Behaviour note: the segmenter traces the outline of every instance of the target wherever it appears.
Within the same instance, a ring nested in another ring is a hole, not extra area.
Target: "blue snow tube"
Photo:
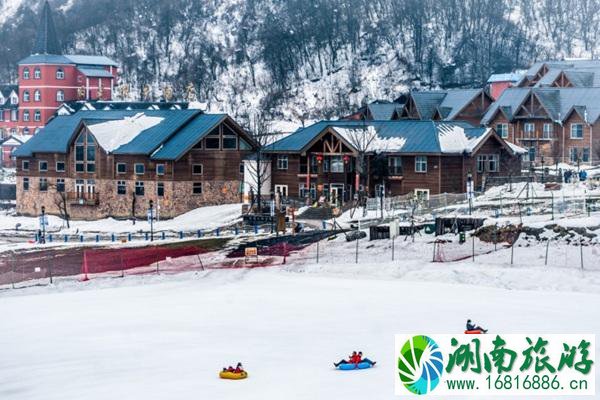
[[[355,363],[340,364],[337,369],[344,370],[345,370],[366,369],[371,367],[371,364],[367,362],[360,362],[362,363],[354,364]]]

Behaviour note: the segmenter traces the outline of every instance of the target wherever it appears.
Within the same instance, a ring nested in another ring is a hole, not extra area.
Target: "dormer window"
[[[56,78],[57,80],[61,80],[64,79],[64,70],[62,68],[58,68],[56,71]]]
[[[28,69],[27,67],[23,69],[23,79],[26,80],[30,79],[30,74],[29,67]]]
[[[16,93],[12,92],[10,96],[10,104],[13,105],[17,105],[18,103],[18,95]]]
[[[41,70],[39,68],[35,68],[34,73],[34,79],[41,79]]]
[[[23,93],[23,101],[25,102],[29,102],[30,100],[30,95],[29,91],[25,90]]]
[[[34,101],[38,102],[41,101],[41,92],[39,90],[35,90],[34,95]]]

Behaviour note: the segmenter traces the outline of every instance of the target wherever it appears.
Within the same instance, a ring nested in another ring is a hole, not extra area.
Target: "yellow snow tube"
[[[247,378],[248,375],[246,371],[243,371],[239,373],[225,371],[221,371],[218,376],[222,379],[225,379],[238,380]]]

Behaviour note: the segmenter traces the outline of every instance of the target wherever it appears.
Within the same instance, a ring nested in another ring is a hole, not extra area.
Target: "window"
[[[220,149],[220,140],[219,129],[218,127],[215,129],[208,135],[207,136],[205,140],[205,148],[208,149]]]
[[[240,163],[239,166],[239,172],[240,174],[244,174],[245,169],[244,164],[245,163]]]
[[[60,80],[64,79],[64,72],[62,68],[58,68],[56,71],[56,79]]]
[[[552,139],[554,135],[553,134],[553,124],[549,123],[544,123],[543,128],[543,139]]]
[[[330,172],[330,159],[329,157],[325,157],[324,159],[323,157],[323,172],[327,173]]]
[[[29,102],[30,100],[30,94],[28,90],[25,90],[23,93],[23,101],[25,102]]]
[[[570,135],[571,139],[583,139],[583,124],[576,123],[572,123],[574,124],[571,124],[571,130]]]
[[[139,175],[143,175],[145,172],[145,168],[144,164],[138,163],[137,162],[134,166],[135,174]]]
[[[34,79],[41,79],[41,70],[39,68],[35,68],[34,73]]]
[[[56,162],[56,172],[64,172],[65,170],[65,162]]]
[[[144,196],[144,182],[138,181],[136,182],[135,183],[135,195],[138,196]]]
[[[424,173],[428,172],[427,171],[427,156],[416,156],[415,159],[415,172]]]
[[[156,167],[156,174],[159,175],[164,175],[165,173],[165,165],[163,164],[157,164]]]
[[[46,161],[39,161],[39,172],[47,172],[48,170],[48,162]]]
[[[582,161],[585,162],[589,162],[590,160],[590,148],[587,147],[582,149]]]
[[[27,67],[23,69],[23,79],[26,80],[30,79],[30,74],[29,67],[28,69]]]
[[[525,123],[524,126],[524,138],[532,138],[535,136],[534,131],[535,131],[535,127],[534,123]]]
[[[508,124],[506,123],[500,123],[496,125],[496,131],[500,137],[504,139],[508,138]]]
[[[249,143],[244,140],[240,138],[239,141],[239,149],[242,150],[251,150],[251,147]]]
[[[65,193],[65,179],[63,178],[59,178],[57,179],[56,188],[57,192],[63,193],[64,191]]]
[[[39,191],[42,192],[46,192],[48,189],[48,182],[47,178],[39,178]]]
[[[201,164],[193,164],[192,167],[192,174],[195,175],[202,175],[203,173],[203,165]]]
[[[278,170],[287,170],[288,168],[288,156],[286,155],[278,155],[277,158],[277,166]]]
[[[30,112],[27,110],[26,109],[23,113],[23,120],[24,122],[28,122],[30,119]]]
[[[83,132],[77,139],[75,146],[75,171],[79,173],[86,172],[91,173],[95,172],[95,163],[96,147],[95,142],[91,134]]]
[[[536,151],[535,147],[530,147],[528,150],[529,161],[532,162],[534,162],[536,157]]]
[[[41,112],[38,110],[37,109],[34,113],[34,121],[41,121]]]
[[[22,170],[25,171],[29,171],[29,161],[27,160],[23,160],[22,163]]]
[[[420,201],[425,201],[429,200],[429,196],[430,192],[429,189],[415,189],[414,191],[416,199]]]
[[[65,101],[64,100],[64,91],[60,90],[59,89],[56,93],[56,101],[61,102]]]
[[[18,111],[16,110],[11,110],[11,121],[17,121],[18,119]],[[15,132],[13,133],[16,133],[16,129]]]
[[[23,133],[26,135],[28,135],[30,131],[28,127],[26,127],[23,129]]]
[[[288,195],[288,185],[281,185],[276,184],[274,187],[275,193],[278,194],[283,197],[287,197]]]
[[[344,164],[342,156],[332,156],[331,158],[330,165],[330,169],[332,173],[343,173],[344,171]]]
[[[237,149],[237,136],[228,126],[224,125],[223,128],[223,149]]]
[[[573,147],[571,147],[569,152],[570,156],[570,162],[573,163],[577,163],[579,160],[579,153],[577,148]]]
[[[117,181],[117,194],[120,195],[126,195],[126,182],[122,180],[118,180],[120,181]],[[136,190],[136,195],[137,193],[137,188]]]
[[[401,157],[389,157],[388,160],[388,171],[389,175],[396,176],[402,175],[402,161]]]
[[[498,154],[494,154],[492,155],[488,155],[488,172],[498,172],[499,159],[499,155]]]
[[[305,183],[301,183],[300,185],[299,183],[299,194],[300,198],[304,198],[307,197],[308,193],[306,190],[306,185]]]
[[[34,93],[34,101],[38,102],[41,101],[41,92],[39,90],[35,90]]]
[[[118,163],[116,164],[117,174],[122,174],[126,173],[126,164],[124,163]]]
[[[485,166],[487,159],[487,155],[478,155],[477,158],[477,172],[479,173],[483,173],[485,170]]]
[[[160,197],[164,197],[164,183],[160,182],[158,183],[157,184],[157,196]]]
[[[28,191],[29,189],[29,179],[28,177],[24,177],[23,180],[23,191]]]
[[[193,191],[192,191],[194,195],[197,195],[202,194],[202,182],[194,182],[193,185]]]

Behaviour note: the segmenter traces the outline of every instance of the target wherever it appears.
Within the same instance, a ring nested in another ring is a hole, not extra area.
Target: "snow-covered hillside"
[[[139,98],[145,84],[151,88],[150,98],[160,98],[166,84],[173,87],[176,99],[184,98],[188,84],[193,83],[198,98],[209,105],[209,110],[227,112],[242,120],[250,114],[262,112],[274,119],[295,122],[343,115],[366,101],[394,98],[409,88],[481,86],[492,72],[505,72],[526,66],[538,59],[597,56],[600,0],[566,1],[521,0],[450,2],[431,0],[378,1],[362,0],[217,0],[128,1],[51,0],[60,39],[66,52],[109,55],[120,64],[123,84],[129,85],[131,98]],[[16,62],[30,53],[35,33],[36,14],[42,1],[0,0],[0,60],[0,81],[14,80]]]

